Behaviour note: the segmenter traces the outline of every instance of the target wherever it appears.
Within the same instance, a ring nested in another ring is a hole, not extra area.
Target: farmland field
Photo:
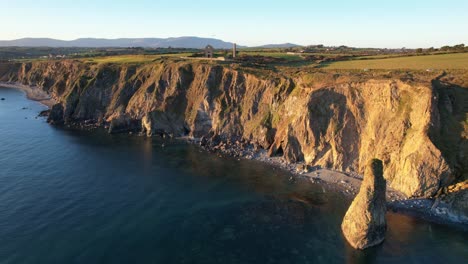
[[[241,56],[244,55],[257,56],[261,56],[277,58],[284,59],[288,61],[292,61],[303,60],[303,59],[300,55],[294,54],[288,54],[284,52],[249,52],[241,51],[239,55]]]
[[[162,57],[181,57],[191,55],[188,53],[178,53],[174,54],[151,55],[126,55],[112,56],[96,57],[80,59],[85,62],[98,63],[112,63],[123,64],[142,63],[146,63],[151,62],[156,59],[158,59]]]
[[[414,56],[393,58],[381,59],[358,60],[342,61],[324,64],[323,68],[332,69],[420,69],[468,69],[468,53],[457,53],[453,54],[433,55]]]

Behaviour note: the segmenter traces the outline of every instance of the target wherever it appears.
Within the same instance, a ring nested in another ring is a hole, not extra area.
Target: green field
[[[126,64],[135,64],[148,63],[160,58],[165,57],[181,57],[188,56],[192,53],[179,53],[175,54],[171,54],[151,55],[125,55],[113,56],[95,57],[79,59],[85,62],[94,63],[98,63],[103,64],[107,63]]]
[[[420,70],[431,69],[468,69],[468,53],[456,53],[454,54],[432,55],[413,56],[393,58],[381,59],[357,60],[341,61],[324,64],[322,68],[331,69],[416,69]]]
[[[303,60],[303,59],[300,55],[292,54],[288,54],[285,52],[247,52],[243,51],[239,53],[240,56],[244,55],[255,56],[260,56],[277,58],[284,59],[288,61],[294,61]]]

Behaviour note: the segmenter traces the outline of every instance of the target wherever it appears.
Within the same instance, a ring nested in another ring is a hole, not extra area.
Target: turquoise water
[[[328,191],[320,186],[299,180],[291,181],[289,174],[257,162],[224,158],[204,152],[196,147],[176,141],[166,141],[126,135],[109,135],[100,131],[88,132],[58,128],[47,124],[43,118],[36,118],[39,111],[45,109],[41,104],[26,99],[19,90],[0,88],[0,96],[6,99],[0,105],[0,263],[465,263],[468,259],[468,233],[394,213],[388,213],[389,230],[386,241],[381,246],[361,252],[351,249],[344,241],[340,231],[341,220],[350,202],[340,194]]]

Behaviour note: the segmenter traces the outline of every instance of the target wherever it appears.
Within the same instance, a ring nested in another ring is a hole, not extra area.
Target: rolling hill
[[[208,44],[209,44],[218,49],[228,49],[232,48],[233,43],[224,41],[219,39],[187,36],[188,37],[162,38],[121,38],[115,39],[93,38],[81,38],[68,41],[49,38],[25,38],[13,40],[8,40],[0,41],[0,47],[14,46],[25,47],[95,47],[99,48],[104,47],[134,47],[157,48],[165,48],[169,47],[180,48],[203,48]]]

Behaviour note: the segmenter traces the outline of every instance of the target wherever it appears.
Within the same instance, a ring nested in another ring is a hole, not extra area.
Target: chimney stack
[[[233,58],[236,58],[237,48],[236,43],[233,43]]]

